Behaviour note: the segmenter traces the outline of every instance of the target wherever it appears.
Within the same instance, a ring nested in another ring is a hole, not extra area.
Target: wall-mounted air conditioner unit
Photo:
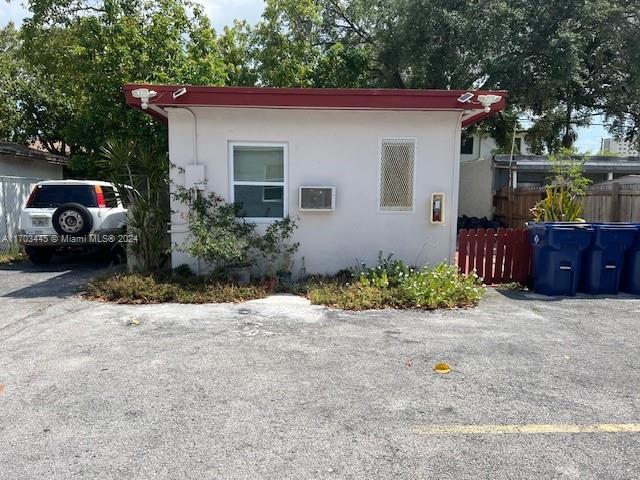
[[[335,187],[319,186],[301,186],[299,189],[299,211],[331,211],[335,210]]]

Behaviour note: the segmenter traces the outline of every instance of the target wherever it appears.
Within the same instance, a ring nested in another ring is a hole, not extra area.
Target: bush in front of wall
[[[391,289],[379,288],[372,286],[359,283],[359,282],[348,284],[341,283],[335,280],[328,280],[313,280],[302,286],[302,293],[310,300],[312,304],[321,305],[348,310],[361,310],[391,308],[403,308],[397,301],[396,289]]]
[[[219,280],[213,277],[186,275],[184,271],[167,273],[144,274],[140,273],[112,273],[91,281],[86,286],[85,297],[98,300],[129,304],[151,304],[171,302],[176,303],[233,303],[266,297],[272,292],[263,285],[239,285]]]
[[[342,277],[311,279],[299,289],[312,303],[350,310],[359,310],[389,308],[404,308],[427,309],[465,307],[477,305],[484,295],[485,288],[475,273],[467,275],[460,274],[456,266],[443,263],[431,268],[427,267],[419,269],[409,267],[401,261],[392,259],[392,256],[384,257],[380,253],[378,266],[368,268],[361,266],[350,278]]]
[[[442,263],[433,268],[426,268],[413,272],[404,279],[399,288],[399,294],[404,304],[417,308],[433,309],[438,308],[450,308],[476,305],[484,295],[485,288],[474,273],[467,275],[460,274],[456,266]]]
[[[231,267],[249,265],[249,252],[256,239],[255,225],[246,221],[241,217],[237,216],[238,208],[235,204],[226,203],[223,198],[213,193],[205,193],[194,188],[188,189],[179,186],[174,195],[176,199],[189,207],[187,214],[187,221],[190,237],[182,247],[184,251],[193,257],[203,260],[217,266]]]
[[[312,303],[349,310],[360,310],[389,308],[406,309],[425,309],[467,307],[477,305],[486,290],[475,274],[461,275],[456,267],[443,263],[431,268],[414,269],[401,262],[387,257],[381,259],[380,264],[372,268],[358,267],[359,274],[355,275],[353,270],[342,271],[340,275],[329,278],[312,278],[284,290],[306,296]],[[112,273],[88,283],[85,295],[90,298],[121,303],[161,303],[166,302],[189,303],[206,303],[237,302],[266,297],[272,293],[274,287],[267,284],[237,285],[229,282],[217,271],[207,276],[194,276],[186,266],[180,266],[172,271],[152,274],[134,274]]]
[[[291,238],[297,226],[297,222],[289,217],[285,217],[284,219],[271,223],[266,229],[264,233],[256,238],[255,247],[260,254],[266,265],[265,277],[274,279],[276,274],[280,278],[289,278],[292,273],[294,256],[297,251],[299,246],[299,242],[292,242]]]
[[[191,188],[178,187],[174,196],[178,201],[188,206],[187,219],[189,234],[187,241],[180,247],[191,256],[202,260],[217,268],[228,272],[233,269],[244,268],[258,264],[263,265],[267,277],[274,277],[276,273],[285,272],[290,274],[293,262],[293,257],[300,244],[291,242],[291,237],[297,226],[296,222],[288,217],[271,223],[261,235],[256,229],[256,225],[240,216],[241,205],[227,202],[215,193],[208,193]]]
[[[393,287],[399,286],[406,277],[416,269],[408,266],[401,260],[393,258],[394,254],[390,253],[385,257],[382,251],[378,252],[378,264],[374,267],[368,268],[362,263],[358,276],[361,283],[380,288]]]

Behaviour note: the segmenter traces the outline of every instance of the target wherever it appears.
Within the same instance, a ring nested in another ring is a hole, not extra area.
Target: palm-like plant
[[[566,149],[550,157],[553,176],[550,184],[546,189],[546,197],[537,203],[531,210],[534,220],[547,222],[556,221],[584,221],[581,217],[583,208],[581,199],[592,181],[582,175],[582,169],[584,161],[572,159],[572,151]]]
[[[167,259],[170,251],[170,242],[167,227],[170,215],[169,192],[169,163],[166,153],[144,147],[134,141],[119,140],[108,142],[102,149],[102,157],[100,164],[110,181],[116,185],[128,207],[127,233],[138,240],[131,244],[131,248],[143,270],[150,271],[161,267]]]
[[[535,221],[540,222],[567,221],[585,221],[581,218],[582,210],[582,204],[580,198],[573,196],[567,191],[554,188],[548,186],[545,198],[537,203],[531,210],[533,216]]]

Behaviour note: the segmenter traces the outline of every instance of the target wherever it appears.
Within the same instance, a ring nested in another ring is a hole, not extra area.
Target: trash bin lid
[[[530,232],[531,242],[535,245],[548,246],[554,249],[559,249],[567,247],[581,251],[589,247],[592,239],[593,229],[590,224],[583,222],[532,222],[526,225]]]
[[[638,225],[626,222],[603,222],[593,224],[595,232],[595,238],[594,242],[597,247],[602,249],[609,248],[620,248],[625,251],[635,243],[638,233]]]

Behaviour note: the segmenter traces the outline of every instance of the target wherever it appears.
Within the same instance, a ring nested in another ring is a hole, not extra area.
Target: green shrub
[[[465,307],[476,305],[484,295],[485,288],[475,274],[463,275],[459,273],[457,267],[443,263],[433,268],[414,269],[397,260],[391,260],[391,256],[384,258],[380,256],[378,266],[362,270],[356,281],[345,281],[341,279],[315,279],[308,282],[301,291],[313,303],[351,310],[358,310],[388,308],[408,308],[427,309]]]
[[[242,205],[237,203],[228,203],[220,196],[212,192],[207,193],[194,188],[177,187],[174,196],[176,200],[188,206],[187,221],[189,229],[189,238],[180,248],[191,256],[223,269],[256,265],[263,263],[265,276],[272,277],[279,271],[291,272],[293,257],[300,244],[290,241],[297,226],[296,220],[286,217],[270,224],[262,234],[258,232],[255,224],[240,216]]]
[[[377,266],[370,268],[365,268],[360,273],[359,278],[361,283],[380,288],[393,287],[399,286],[406,277],[416,270],[409,267],[401,260],[393,259],[393,253],[391,253],[385,258],[381,250],[378,254],[378,262]]]
[[[307,284],[304,288],[307,298],[314,304],[322,305],[349,310],[381,309],[388,307],[401,307],[396,302],[395,290],[376,287],[358,282],[347,284],[331,280],[320,280]]]
[[[217,266],[229,267],[250,265],[249,255],[256,238],[255,225],[238,216],[240,205],[228,203],[221,197],[212,192],[208,193],[202,192],[195,188],[188,189],[183,187],[177,187],[174,197],[178,201],[188,206],[187,221],[189,229],[189,239],[181,248],[192,257],[198,258]]]
[[[171,302],[180,303],[235,303],[265,297],[271,293],[261,285],[237,285],[227,282],[220,282],[211,278],[192,276],[185,276],[183,270],[170,275],[132,273],[128,274],[122,273],[111,274],[91,281],[86,287],[85,297],[93,299],[123,303],[131,303],[138,304]]]
[[[292,292],[306,296],[312,303],[350,310],[393,308],[405,308],[428,309],[463,307],[477,305],[486,290],[474,273],[468,276],[460,274],[455,266],[440,264],[433,268],[412,269],[397,261],[387,262],[383,259],[380,266],[362,270],[358,278],[351,272],[342,271],[340,277],[328,278],[311,278],[295,287]],[[213,274],[207,277],[189,275],[188,268],[178,267],[172,272],[160,274],[125,273],[112,273],[87,284],[85,296],[89,298],[122,303],[214,303],[237,302],[266,297],[272,293],[267,285],[237,285],[220,280],[220,274]]]
[[[484,294],[485,289],[475,274],[467,275],[460,274],[456,266],[441,263],[432,269],[422,269],[407,276],[399,287],[399,294],[406,305],[416,308],[434,309],[476,305]]]

